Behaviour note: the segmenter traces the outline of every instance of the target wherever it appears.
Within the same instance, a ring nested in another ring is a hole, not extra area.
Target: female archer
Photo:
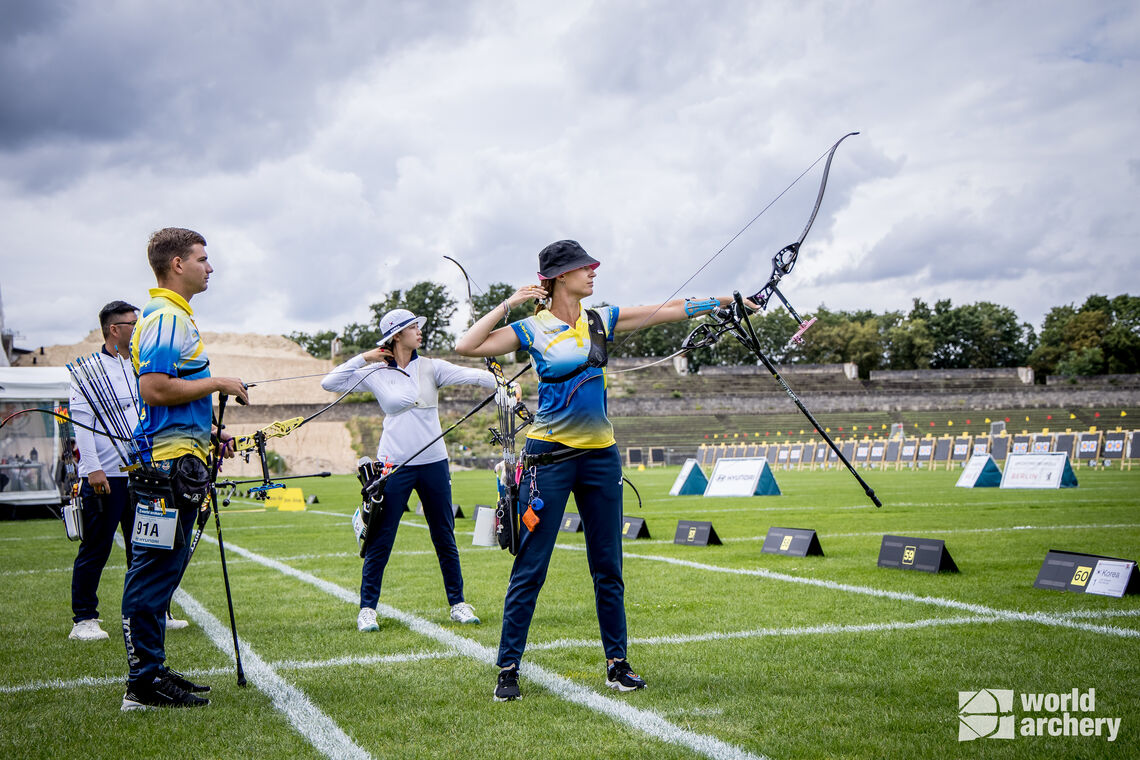
[[[426,320],[405,309],[393,309],[379,321],[382,334],[377,347],[349,359],[330,372],[321,382],[324,390],[343,391],[363,384],[376,398],[385,417],[376,460],[400,466],[389,476],[384,493],[384,507],[376,523],[364,558],[357,625],[359,631],[378,631],[376,607],[379,599],[382,578],[408,498],[413,490],[418,493],[441,569],[452,621],[464,624],[479,624],[479,619],[464,598],[462,573],[455,539],[447,449],[441,438],[420,453],[423,447],[442,433],[438,413],[438,388],[448,385],[472,384],[494,389],[495,378],[489,371],[460,367],[440,359],[430,359],[417,353],[422,343],[422,328]],[[374,372],[380,362],[399,368],[403,372]]]
[[[532,356],[540,382],[538,409],[525,446],[518,507],[528,528],[521,537],[505,598],[498,662],[500,671],[494,693],[496,702],[519,699],[518,669],[540,589],[543,584],[569,493],[573,492],[584,528],[588,562],[594,584],[597,613],[607,665],[606,686],[622,691],[641,689],[646,685],[626,660],[627,637],[621,543],[622,503],[621,460],[606,409],[606,345],[616,333],[691,318],[731,302],[730,298],[696,301],[676,299],[659,306],[582,308],[581,300],[592,295],[598,262],[573,240],[559,240],[539,252],[539,285],[526,285],[478,321],[459,339],[455,350],[466,356],[498,356],[523,348]],[[531,300],[539,300],[534,316],[494,329],[513,307]]]

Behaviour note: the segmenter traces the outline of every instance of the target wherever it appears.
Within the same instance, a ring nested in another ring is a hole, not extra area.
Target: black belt
[[[521,457],[522,465],[524,469],[529,469],[536,466],[542,466],[560,463],[588,453],[596,449],[578,449],[567,447],[560,450],[538,454],[529,454],[523,453]]]

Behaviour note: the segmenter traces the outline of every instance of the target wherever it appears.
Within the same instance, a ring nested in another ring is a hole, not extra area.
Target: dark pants
[[[86,477],[82,479],[80,493],[83,506],[83,521],[84,539],[81,543],[73,566],[72,595],[73,622],[99,618],[97,591],[102,572],[108,560],[114,541],[115,529],[121,526],[126,549],[127,565],[129,569],[131,558],[131,541],[134,519],[133,505],[129,505],[127,477],[113,477],[108,479],[111,492],[105,495],[97,495]]]
[[[361,607],[376,607],[380,596],[382,577],[392,549],[397,531],[410,495],[413,490],[418,494],[440,566],[449,606],[464,601],[462,576],[458,552],[454,536],[454,515],[452,510],[450,476],[447,459],[429,464],[402,466],[388,479],[385,489],[383,510],[373,538],[369,543],[363,565],[360,598]]]
[[[129,682],[150,683],[162,671],[165,660],[164,642],[166,629],[165,615],[172,596],[184,571],[197,512],[191,508],[178,509],[178,529],[182,538],[176,539],[174,548],[169,550],[150,547],[134,542],[132,546],[132,559],[126,576],[122,605],[122,624],[129,665]]]
[[[622,570],[622,482],[620,454],[615,446],[594,450],[566,461],[537,467],[537,488],[545,506],[538,513],[540,521],[533,534],[523,527],[518,553],[515,558],[505,599],[501,637],[497,663],[501,667],[519,665],[539,592],[545,580],[549,563],[570,492],[574,494],[584,530],[588,564],[593,580],[598,620],[606,658],[625,658],[627,637]],[[538,454],[564,448],[556,444],[527,440],[526,453]],[[531,489],[531,478],[525,472],[520,486],[519,509],[525,513]]]

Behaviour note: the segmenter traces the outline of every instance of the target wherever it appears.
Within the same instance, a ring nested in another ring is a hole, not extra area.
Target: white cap
[[[399,308],[387,312],[380,321],[382,336],[376,345],[381,346],[387,343],[398,333],[414,324],[421,328],[426,322],[426,317],[417,317],[409,310]]]

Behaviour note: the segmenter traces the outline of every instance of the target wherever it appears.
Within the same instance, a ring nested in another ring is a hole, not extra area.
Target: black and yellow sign
[[[452,503],[452,509],[453,517],[456,519],[463,519],[465,516],[459,504]],[[424,516],[423,505],[421,501],[417,506],[415,514]]]
[[[958,568],[946,548],[943,540],[935,539],[883,535],[877,565],[881,567],[922,571],[931,573],[946,572],[959,572]]]
[[[570,532],[574,533],[583,531],[580,514],[568,512],[564,514],[559,528],[560,532]]]
[[[721,541],[710,521],[699,521],[679,520],[673,543],[678,544],[697,546],[710,545],[721,545]]]
[[[1131,569],[1135,567],[1135,562],[1112,557],[1056,550],[1048,550],[1033,586],[1040,589],[1102,594],[1114,596],[1139,593],[1140,583]],[[1102,590],[1103,578],[1098,578],[1098,570],[1106,569],[1112,566],[1124,566],[1128,568],[1129,576],[1116,585],[1118,593]],[[1096,588],[1090,588],[1092,581],[1096,581]]]
[[[643,518],[623,516],[622,535],[623,539],[628,539],[633,540],[641,538],[650,538],[650,534]]]
[[[762,552],[792,556],[823,556],[822,548],[815,530],[790,528],[770,527],[762,547]]]

